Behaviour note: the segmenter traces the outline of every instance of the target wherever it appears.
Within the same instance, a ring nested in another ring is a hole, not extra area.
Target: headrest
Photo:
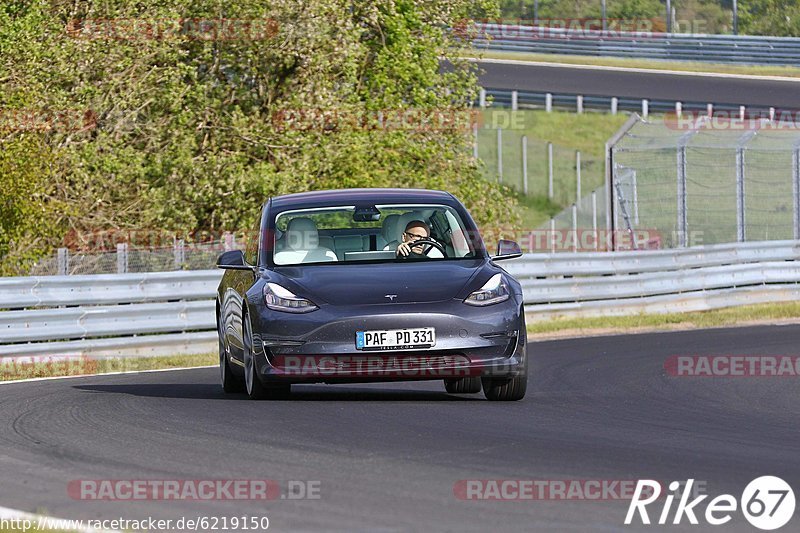
[[[317,248],[319,244],[319,238],[317,229],[315,224],[311,219],[303,217],[293,219],[289,222],[284,236],[286,241],[287,248],[293,250],[312,250]]]
[[[399,231],[397,227],[399,221],[400,215],[396,214],[393,214],[386,216],[383,222],[381,234],[387,242],[390,242],[397,239]]]

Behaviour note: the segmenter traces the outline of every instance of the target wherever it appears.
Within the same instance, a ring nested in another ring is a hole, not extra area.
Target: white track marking
[[[536,66],[592,70],[596,70],[637,73],[699,77],[769,81],[775,81],[800,83],[800,77],[773,76],[704,72],[696,72],[654,69],[597,65],[588,65],[548,62],[505,59],[490,59],[464,58],[469,61],[479,63],[487,63],[530,66]]]

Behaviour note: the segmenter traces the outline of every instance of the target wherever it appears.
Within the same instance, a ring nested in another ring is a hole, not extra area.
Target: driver
[[[406,226],[401,237],[402,242],[398,246],[396,251],[397,257],[408,258],[439,258],[443,257],[439,250],[427,244],[430,249],[426,252],[424,249],[425,245],[413,245],[415,241],[423,239],[430,239],[430,228],[426,223],[418,220],[412,220]]]

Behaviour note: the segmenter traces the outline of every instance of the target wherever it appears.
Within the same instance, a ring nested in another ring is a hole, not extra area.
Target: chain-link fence
[[[149,248],[135,248],[125,243],[118,244],[115,251],[73,251],[67,248],[59,248],[56,255],[42,259],[31,268],[30,276],[132,273],[214,269],[219,254],[227,250],[238,249],[244,250],[244,244],[232,237],[217,243],[186,243],[182,240],[176,241],[172,247]]]
[[[699,118],[669,117],[665,120],[638,121],[609,150],[614,196],[612,227],[621,230],[643,230],[659,235],[663,248],[734,242],[800,239],[800,133],[797,123],[756,118],[743,120],[704,116]]]

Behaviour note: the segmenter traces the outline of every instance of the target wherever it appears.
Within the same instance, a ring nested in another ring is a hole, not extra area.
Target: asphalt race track
[[[565,66],[546,66],[533,64],[515,63],[510,64],[479,61],[479,67],[485,71],[479,78],[482,86],[496,89],[641,98],[690,102],[709,102],[721,104],[749,105],[791,110],[800,108],[800,81],[788,81],[706,76],[701,74],[679,75],[672,74],[592,69]]]
[[[728,492],[738,499],[747,482],[762,475],[776,475],[800,489],[800,389],[797,377],[726,378],[668,377],[662,367],[667,356],[715,354],[799,355],[800,325],[619,336],[531,343],[532,363],[528,397],[518,403],[489,403],[480,395],[448,396],[441,383],[296,386],[291,401],[253,402],[240,395],[225,397],[218,385],[216,368],[56,380],[0,385],[0,506],[30,511],[38,509],[60,518],[174,518],[196,516],[269,516],[272,531],[293,531],[673,531],[675,526],[622,526],[628,504],[624,501],[465,501],[454,497],[454,483],[467,479],[607,480],[703,480],[711,497]],[[228,478],[319,481],[320,499],[256,501],[84,501],[67,495],[70,479],[224,479]],[[737,510],[731,523],[721,527],[683,525],[683,531],[756,531]],[[798,516],[782,530],[798,530]],[[650,513],[655,521],[661,506]]]

